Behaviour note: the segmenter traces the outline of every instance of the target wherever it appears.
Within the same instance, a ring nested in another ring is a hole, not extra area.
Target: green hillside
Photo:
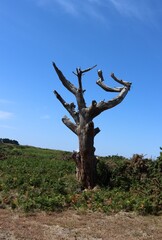
[[[0,208],[9,208],[17,210],[30,211],[42,210],[49,211],[57,211],[64,210],[68,208],[72,208],[81,210],[102,211],[108,213],[123,211],[135,211],[141,214],[158,214],[162,213],[162,152],[157,160],[145,159],[139,155],[134,155],[131,160],[118,156],[110,156],[99,158],[97,166],[98,174],[98,186],[92,190],[82,190],[75,178],[75,165],[71,158],[71,153],[63,151],[38,148],[34,147],[17,145],[13,144],[0,143]]]

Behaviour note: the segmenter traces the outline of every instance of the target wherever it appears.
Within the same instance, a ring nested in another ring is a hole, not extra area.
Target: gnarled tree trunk
[[[81,128],[80,129],[78,133],[79,143],[80,163],[80,164],[77,170],[78,170],[78,179],[82,184],[84,187],[89,188],[93,188],[96,184],[96,158],[94,152],[95,152],[94,143],[94,125],[92,121],[85,123],[83,127]]]

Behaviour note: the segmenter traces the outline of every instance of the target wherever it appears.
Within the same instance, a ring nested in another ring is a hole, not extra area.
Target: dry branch
[[[76,107],[74,103],[72,103],[68,104],[61,96],[56,90],[54,90],[54,94],[55,94],[57,98],[62,104],[70,114],[73,118],[76,123],[79,124],[79,118],[78,113],[75,109],[75,107]]]
[[[77,88],[69,81],[68,81],[60,70],[53,61],[53,66],[58,76],[62,83],[68,90],[74,94],[76,94],[77,90]]]
[[[70,119],[66,116],[65,115],[62,119],[63,123],[72,131],[77,135],[78,135],[77,130],[77,128],[78,126],[70,121]]]
[[[117,82],[127,87],[128,89],[129,91],[132,83],[121,80],[118,79],[114,74],[115,73],[111,73],[111,77]]]

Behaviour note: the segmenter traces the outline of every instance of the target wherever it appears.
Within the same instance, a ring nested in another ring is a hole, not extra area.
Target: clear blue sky
[[[74,96],[63,87],[52,67],[52,61],[55,61],[66,77],[73,83],[77,85],[77,80],[73,72],[76,67],[87,68],[97,64],[97,68],[84,75],[83,85],[86,90],[85,97],[88,106],[94,98],[98,101],[112,99],[114,94],[106,92],[96,85],[97,75],[97,69],[102,69],[106,84],[112,87],[119,85],[110,78],[110,73],[114,72],[117,77],[133,83],[132,88],[122,103],[116,107],[106,111],[95,119],[95,126],[100,128],[101,132],[95,138],[96,155],[117,155],[130,157],[135,153],[146,154],[147,157],[158,157],[162,143],[162,62],[162,1],[158,0],[14,0],[0,0],[0,137],[18,140],[20,144],[72,151],[78,149],[78,138],[62,123],[61,118],[65,115],[69,116],[66,110],[54,96],[53,92],[55,88],[67,102],[75,101]]]

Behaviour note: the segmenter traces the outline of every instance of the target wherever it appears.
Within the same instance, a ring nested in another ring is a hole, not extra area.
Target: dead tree
[[[83,70],[79,68],[76,69],[76,72],[72,72],[77,76],[78,82],[78,88],[69,81],[66,78],[54,62],[53,66],[60,80],[66,89],[70,91],[75,96],[77,104],[77,110],[74,103],[68,103],[61,97],[57,91],[53,91],[57,98],[70,114],[74,121],[73,123],[67,116],[63,116],[62,120],[65,125],[78,136],[79,144],[79,153],[74,153],[73,158],[75,159],[77,172],[77,178],[84,188],[93,188],[96,184],[96,158],[94,152],[95,152],[94,141],[95,136],[100,132],[100,129],[94,127],[93,119],[104,111],[108,109],[112,108],[121,103],[127,94],[131,87],[131,83],[120,80],[112,73],[111,76],[115,81],[123,85],[123,87],[115,88],[111,88],[104,84],[104,80],[103,75],[101,70],[98,70],[98,75],[99,77],[96,83],[104,90],[110,92],[119,92],[118,96],[108,101],[101,101],[97,103],[94,99],[89,107],[87,107],[84,97],[84,91],[82,87],[82,78],[83,74],[93,69],[96,65],[90,68]]]

